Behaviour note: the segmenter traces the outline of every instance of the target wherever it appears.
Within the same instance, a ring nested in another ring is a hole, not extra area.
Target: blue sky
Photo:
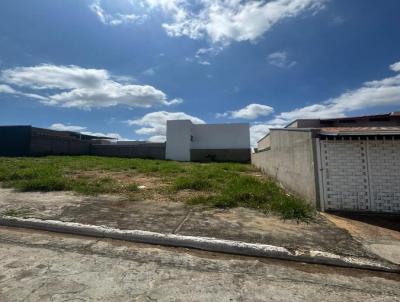
[[[0,6],[0,125],[29,124],[40,127],[107,134],[129,139],[147,139],[158,141],[165,139],[165,119],[191,118],[196,123],[225,123],[250,122],[253,143],[267,132],[269,127],[281,127],[296,118],[313,117],[318,118],[387,112],[400,109],[400,0],[281,0],[259,1],[221,0],[99,0],[65,1],[43,0],[34,1],[2,0]]]

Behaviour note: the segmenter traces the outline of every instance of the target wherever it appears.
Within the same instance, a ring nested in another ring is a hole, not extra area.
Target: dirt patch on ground
[[[121,172],[103,171],[82,171],[71,174],[70,173],[70,177],[79,178],[79,177],[92,178],[111,178],[118,183],[125,186],[131,184],[136,184],[139,186],[143,186],[148,189],[157,189],[165,187],[169,185],[164,179],[160,177],[152,176],[146,174],[134,173]]]

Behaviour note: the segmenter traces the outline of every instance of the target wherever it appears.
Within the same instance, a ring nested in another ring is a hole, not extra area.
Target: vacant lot
[[[51,156],[36,158],[0,158],[0,181],[4,187],[12,187],[22,191],[74,191],[81,194],[92,195],[109,193],[114,194],[123,194],[133,201],[143,199],[147,199],[163,201],[176,201],[218,207],[247,207],[280,214],[282,218],[305,220],[312,218],[313,210],[300,199],[285,192],[273,181],[261,176],[256,169],[249,165],[230,163],[183,163],[171,161],[114,158],[85,156]]]

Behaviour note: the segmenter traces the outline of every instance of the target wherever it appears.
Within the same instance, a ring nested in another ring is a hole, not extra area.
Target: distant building
[[[121,157],[157,159],[165,159],[165,143],[155,143],[139,141],[116,142],[112,137],[107,137],[88,135],[77,132],[52,130],[28,126],[0,126],[0,156],[35,156],[58,155],[91,155]]]
[[[0,126],[0,139],[1,143],[0,152],[0,156],[27,156],[50,155],[60,155],[64,154],[69,155],[79,155],[88,154],[90,149],[91,140],[108,139],[113,139],[108,137],[102,137],[82,134],[77,132],[65,131],[58,131],[28,126]]]
[[[182,161],[221,161],[250,162],[250,145],[249,124],[193,125],[190,120],[167,121],[167,143],[162,143],[143,141],[117,141],[110,137],[93,136],[71,131],[60,131],[38,128],[30,126],[0,126],[0,156],[35,156],[58,155],[91,155],[136,158],[161,159],[170,159]]]
[[[167,126],[166,159],[182,161],[225,161],[246,162],[250,162],[250,141],[249,124],[194,124],[189,120],[168,120]]]
[[[269,133],[258,142],[256,153],[252,153],[252,163],[268,175],[277,179],[283,186],[312,203],[320,210],[400,213],[400,111],[386,114],[366,116],[328,119],[300,119],[290,123],[286,128],[270,129]]]

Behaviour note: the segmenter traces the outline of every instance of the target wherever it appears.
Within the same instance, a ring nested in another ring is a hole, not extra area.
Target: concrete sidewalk
[[[168,234],[214,238],[241,242],[263,244],[282,247],[293,252],[321,251],[342,256],[358,257],[380,261],[385,260],[398,264],[395,254],[397,245],[393,245],[395,249],[389,252],[380,252],[379,248],[372,249],[370,244],[378,243],[378,238],[369,238],[367,233],[368,240],[360,240],[360,236],[356,236],[346,229],[346,224],[340,224],[326,216],[318,215],[315,221],[308,223],[298,223],[294,221],[284,221],[274,215],[267,215],[258,211],[244,208],[228,209],[211,209],[190,206],[177,202],[157,201],[129,201],[113,196],[85,197],[63,192],[39,193],[21,193],[8,189],[0,189],[0,206],[3,214],[93,225],[100,225],[123,230],[140,230]],[[394,242],[400,242],[399,232],[388,230],[386,235],[392,238]],[[348,221],[347,226],[352,224]]]
[[[391,302],[400,300],[400,275],[391,273],[316,265],[306,265],[297,262],[233,255],[134,243],[116,240],[94,238],[29,230],[0,227],[0,302],[38,301],[169,301],[216,301],[221,302],[244,301],[291,301],[295,302],[306,301],[315,302],[324,301],[337,302],[346,301]]]

